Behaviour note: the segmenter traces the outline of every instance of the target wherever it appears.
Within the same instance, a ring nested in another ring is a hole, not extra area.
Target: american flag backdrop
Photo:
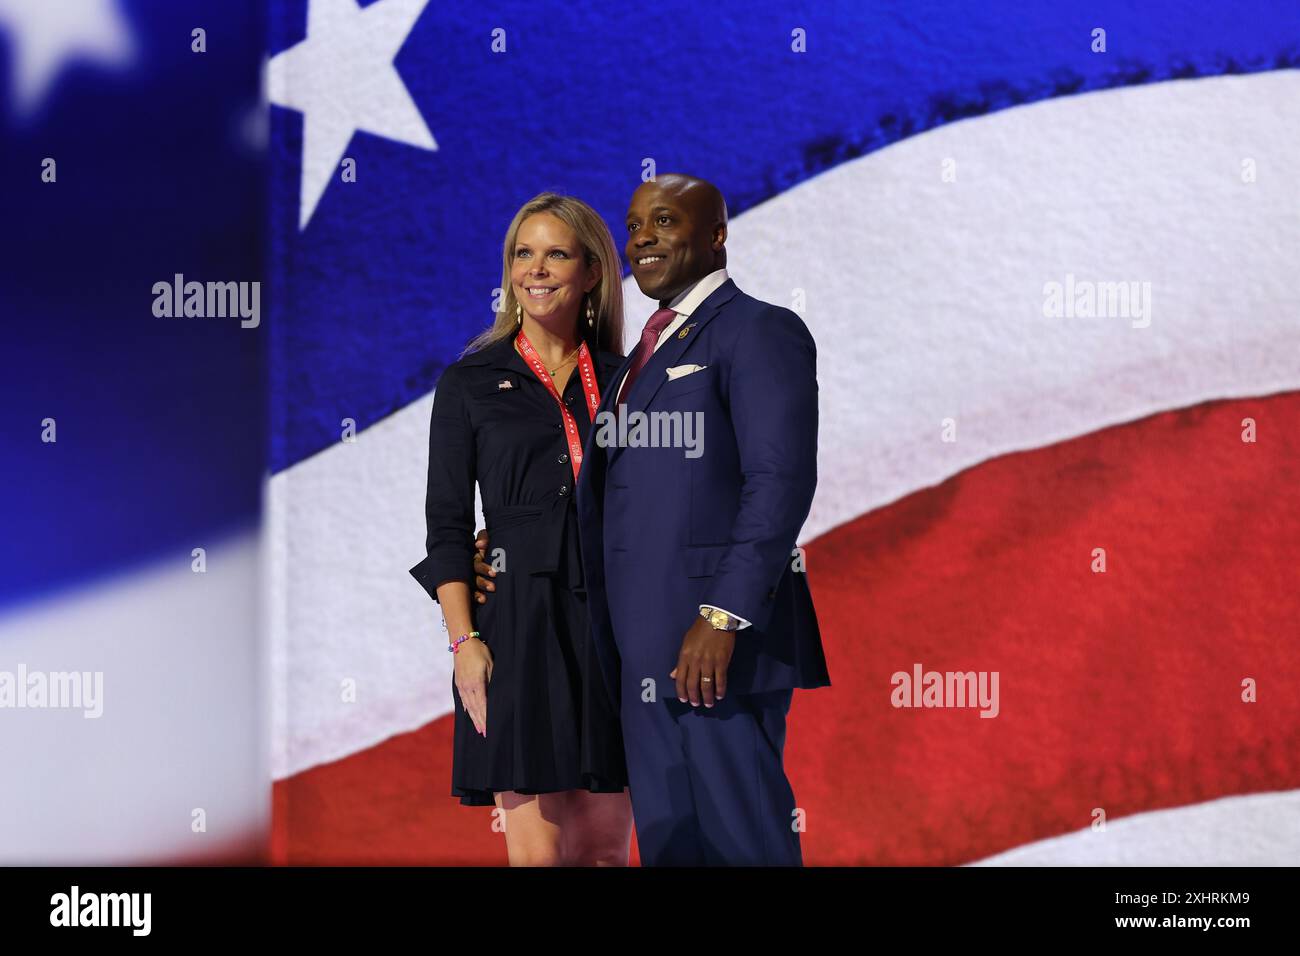
[[[1289,3],[979,3],[552,5],[438,5],[415,0],[277,2],[271,30],[274,324],[272,531],[279,718],[275,728],[276,854],[284,862],[505,862],[488,810],[468,810],[449,797],[451,694],[438,610],[403,574],[421,551],[428,408],[441,371],[489,319],[503,230],[520,203],[546,187],[586,198],[621,237],[625,203],[646,169],[689,172],[717,182],[731,205],[728,269],[744,291],[799,311],[818,340],[821,411],[818,495],[801,536],[834,686],[796,694],[786,755],[810,864],[1285,863],[1300,859],[1300,595],[1295,573],[1300,527],[1300,309],[1292,282],[1300,248],[1300,9]],[[997,708],[897,706],[895,673],[997,673]],[[655,306],[627,279],[629,344]],[[355,679],[356,703],[339,704],[342,679]],[[355,420],[356,441],[339,441],[343,419]]]
[[[291,864],[505,864],[505,842],[490,813],[450,797],[452,670],[438,608],[406,573],[423,554],[428,422],[439,375],[492,317],[504,230],[520,204],[546,188],[584,198],[605,217],[621,249],[626,202],[645,175],[683,171],[716,182],[729,201],[728,271],[744,292],[799,312],[817,341],[821,406],[817,497],[800,536],[833,686],[795,693],[785,754],[809,865],[1292,864],[1300,859],[1300,334],[1300,7],[1290,0],[1059,3],[1041,0],[605,4],[340,0],[153,4],[145,0],[0,1],[4,271],[7,546],[0,588],[0,685],[21,667],[103,671],[104,717],[0,709],[0,747],[21,785],[0,786],[0,862],[175,860],[241,855],[270,832],[272,861]],[[150,285],[173,277],[263,281],[261,327],[150,316]],[[628,347],[656,306],[626,279]],[[948,675],[972,675],[987,699],[954,702]],[[45,418],[59,420],[58,444],[38,442]],[[59,186],[39,180],[46,157],[58,159]],[[210,53],[191,49],[194,27],[206,27]],[[212,827],[196,839],[196,807]]]

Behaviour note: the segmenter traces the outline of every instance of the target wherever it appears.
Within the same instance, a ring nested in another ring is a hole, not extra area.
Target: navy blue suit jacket
[[[699,618],[699,604],[712,604],[752,622],[738,633],[728,673],[728,694],[826,686],[830,683],[806,573],[795,569],[792,552],[815,493],[818,417],[815,343],[798,314],[743,294],[729,278],[658,348],[623,399],[629,423],[635,413],[678,412],[703,425],[698,456],[681,447],[609,447],[610,430],[598,427],[607,416],[600,414],[586,444],[577,493],[582,555],[594,640],[614,701],[625,686],[641,687],[647,677],[664,689],[688,628]],[[617,414],[615,399],[630,362],[629,355],[604,392],[600,413]],[[706,368],[669,381],[665,369],[688,364]]]

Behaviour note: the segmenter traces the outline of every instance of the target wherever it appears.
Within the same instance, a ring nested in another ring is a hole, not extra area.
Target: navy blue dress
[[[622,792],[628,782],[618,710],[611,703],[592,641],[580,555],[572,468],[561,414],[552,396],[515,349],[513,335],[450,364],[437,384],[431,421],[426,509],[426,558],[409,571],[436,601],[436,586],[450,580],[465,581],[473,591],[474,481],[478,481],[489,538],[489,562],[498,554],[505,560],[484,605],[473,605],[476,626],[493,655],[493,672],[487,688],[487,736],[478,735],[453,683],[454,733],[452,792],[465,805],[494,805],[495,790],[531,794],[581,789],[597,792]],[[591,428],[576,365],[562,396],[574,416],[584,445]],[[600,393],[623,361],[619,356],[601,351],[593,357]]]

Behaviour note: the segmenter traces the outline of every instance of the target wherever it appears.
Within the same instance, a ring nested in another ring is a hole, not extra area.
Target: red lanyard
[[[581,441],[575,419],[563,401],[550,375],[521,329],[516,338],[522,355],[558,404],[563,418],[570,449],[570,461],[576,482],[583,457]],[[594,367],[587,345],[584,341],[579,348],[578,372],[581,377],[584,394],[589,414],[589,420],[593,421],[600,402]]]

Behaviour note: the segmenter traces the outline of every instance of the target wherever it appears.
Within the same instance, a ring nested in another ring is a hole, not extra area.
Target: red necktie
[[[651,316],[642,333],[638,349],[622,386],[621,396],[628,396],[638,374],[654,353],[660,334],[670,324],[677,314],[673,309],[660,309]]]

